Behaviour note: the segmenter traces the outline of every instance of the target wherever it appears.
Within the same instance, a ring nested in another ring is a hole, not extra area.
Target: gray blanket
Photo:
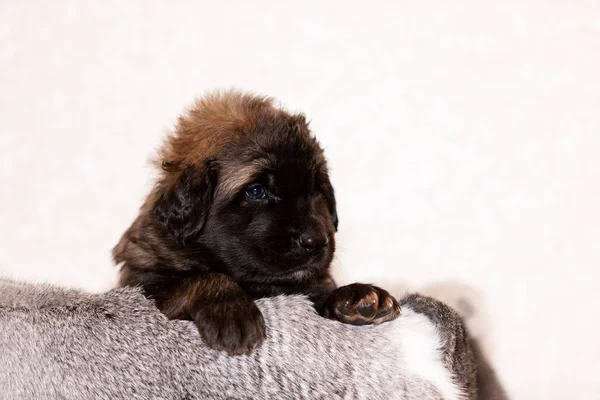
[[[90,294],[43,285],[26,285],[0,279],[0,399],[337,399],[421,399],[460,398],[460,393],[437,355],[438,337],[433,326],[426,317],[411,311],[410,305],[404,304],[402,316],[396,321],[373,327],[356,327],[320,318],[305,298],[296,296],[265,299],[257,301],[267,323],[268,337],[264,344],[251,355],[232,357],[204,346],[192,321],[168,321],[138,290],[130,288],[117,289],[103,294]]]

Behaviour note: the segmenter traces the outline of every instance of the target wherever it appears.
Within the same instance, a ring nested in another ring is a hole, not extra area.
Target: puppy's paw
[[[378,324],[396,319],[400,315],[401,311],[398,301],[385,290],[369,284],[364,284],[357,283],[341,287],[333,291],[326,300],[324,306],[324,317],[337,320],[344,323],[356,325]]]
[[[238,298],[233,300],[216,303],[199,305],[193,312],[193,319],[205,343],[211,348],[224,351],[231,355],[242,355],[251,353],[254,349],[260,346],[266,337],[266,327],[262,314],[251,298]]]

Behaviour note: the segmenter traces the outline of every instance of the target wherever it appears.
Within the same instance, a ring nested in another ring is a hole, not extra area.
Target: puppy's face
[[[322,150],[308,129],[304,117],[285,113],[269,108],[255,114],[252,122],[238,126],[235,135],[222,134],[214,139],[218,144],[213,157],[188,155],[189,159],[203,160],[195,164],[177,162],[175,169],[170,161],[165,160],[166,180],[173,182],[171,188],[164,190],[156,203],[154,216],[160,228],[174,239],[192,257],[198,255],[210,259],[216,269],[221,269],[239,281],[255,283],[300,282],[328,269],[335,249],[334,233],[337,228],[337,219],[335,199]]]
[[[328,267],[331,262],[335,246],[334,236],[336,221],[333,193],[320,151],[315,142],[292,131],[269,132],[265,127],[258,127],[249,140],[233,146],[224,158],[217,161],[219,181],[212,206],[203,231],[199,239],[223,260],[232,275],[241,280],[253,281],[298,279]]]

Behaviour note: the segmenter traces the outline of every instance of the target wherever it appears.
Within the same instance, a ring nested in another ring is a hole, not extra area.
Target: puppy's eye
[[[250,199],[261,199],[265,197],[266,195],[266,191],[264,186],[262,185],[256,185],[249,187],[245,192],[245,196]]]

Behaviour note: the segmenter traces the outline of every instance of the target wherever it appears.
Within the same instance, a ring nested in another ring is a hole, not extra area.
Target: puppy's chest
[[[247,283],[239,282],[240,286],[251,296],[256,299],[268,297],[273,297],[281,295],[285,295],[304,294],[308,295],[312,293],[318,282],[313,282],[298,284],[275,284],[271,283],[269,284]]]

